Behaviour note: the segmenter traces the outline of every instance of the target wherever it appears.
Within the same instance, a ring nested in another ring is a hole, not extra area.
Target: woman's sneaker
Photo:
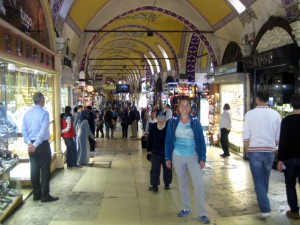
[[[202,216],[198,218],[201,223],[205,224],[209,224],[210,222],[209,218],[206,216]]]
[[[183,210],[185,209],[181,210],[178,214],[178,217],[184,217],[190,214],[192,212],[189,210]]]
[[[259,219],[263,220],[271,216],[271,213],[259,213],[258,216]]]

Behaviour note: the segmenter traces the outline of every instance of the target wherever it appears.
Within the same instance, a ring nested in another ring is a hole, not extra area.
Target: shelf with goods
[[[220,85],[220,91],[221,93],[220,100],[222,107],[227,102],[230,106],[230,111],[232,122],[231,126],[231,130],[229,134],[229,144],[230,148],[239,153],[243,151],[243,140],[242,135],[243,129],[243,125],[245,110],[245,96],[244,87],[245,87],[243,83],[233,83],[231,84],[224,84]]]
[[[192,114],[197,114],[199,106],[198,107],[199,96],[198,92],[198,88],[197,84],[191,83],[182,83],[172,82],[174,83],[169,83],[168,88],[168,97],[170,100],[171,107],[173,112],[173,114],[177,114],[178,106],[178,102],[180,97],[184,96],[189,97],[189,98],[191,101],[192,110]]]
[[[208,103],[209,110],[208,119],[209,121],[208,126],[208,130],[207,135],[209,139],[211,145],[217,145],[219,142],[219,124],[220,116],[219,89],[219,85],[214,83],[209,85],[209,94],[206,95]]]
[[[0,146],[0,221],[1,223],[18,207],[23,203],[23,196],[21,190],[17,187],[21,187],[15,181],[11,181],[10,174],[11,170],[18,164],[18,157],[10,152],[8,149],[9,138],[10,140],[14,137],[9,137],[7,138],[3,136],[0,140],[1,145]]]

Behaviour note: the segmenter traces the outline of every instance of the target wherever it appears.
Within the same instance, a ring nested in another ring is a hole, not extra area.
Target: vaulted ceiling
[[[76,54],[79,70],[89,70],[98,79],[113,80],[124,79],[143,73],[145,63],[145,59],[149,59],[146,64],[151,63],[154,67],[154,73],[160,72],[155,67],[155,58],[161,71],[167,71],[167,67],[165,58],[158,46],[161,46],[166,52],[170,61],[172,69],[178,71],[181,64],[181,59],[187,60],[189,48],[193,47],[192,39],[195,38],[201,45],[201,51],[196,47],[196,54],[201,55],[204,68],[209,60],[216,65],[218,61],[213,37],[215,32],[240,15],[238,13],[227,0],[96,0],[76,0],[71,4],[66,4],[66,1],[58,1],[61,5],[56,9],[66,14],[65,20],[79,38],[80,42],[78,46]],[[240,0],[248,8],[257,0]]]

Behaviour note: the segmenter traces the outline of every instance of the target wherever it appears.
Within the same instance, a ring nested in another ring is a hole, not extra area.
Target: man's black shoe
[[[43,197],[41,198],[41,202],[51,202],[56,201],[60,198],[56,197],[52,197],[51,195],[46,196],[48,197]]]
[[[154,192],[158,192],[158,186],[152,186],[148,188],[148,190]]]
[[[165,185],[164,190],[170,190],[170,186],[169,185]]]
[[[220,156],[224,158],[229,156],[230,155],[221,154]]]
[[[41,196],[39,195],[34,195],[33,197],[33,201],[37,201],[41,199]]]

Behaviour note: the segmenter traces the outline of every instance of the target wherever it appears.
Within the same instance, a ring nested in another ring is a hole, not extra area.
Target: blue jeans
[[[286,188],[287,200],[290,208],[292,212],[298,213],[299,211],[298,201],[296,188],[297,180],[298,175],[299,177],[300,171],[300,158],[292,158],[285,161],[284,162],[286,168],[284,171]]]
[[[68,167],[72,167],[77,165],[77,152],[76,143],[74,139],[75,138],[64,138],[64,141],[67,148],[67,160],[66,158],[67,165]]]
[[[271,209],[269,200],[268,195],[269,179],[272,168],[274,161],[275,152],[249,152],[248,154],[250,169],[251,171],[257,197],[257,199],[260,209],[262,213],[267,213],[271,212]]]

